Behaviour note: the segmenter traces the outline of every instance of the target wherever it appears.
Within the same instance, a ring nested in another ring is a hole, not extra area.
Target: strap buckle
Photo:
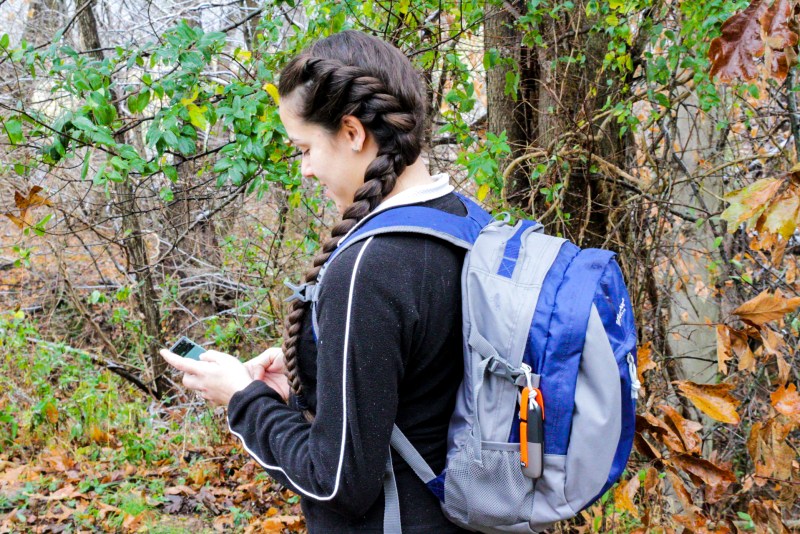
[[[287,280],[283,282],[285,286],[292,290],[292,295],[285,299],[285,302],[291,302],[295,300],[299,300],[302,302],[309,302],[315,300],[317,291],[317,284],[312,284],[307,282],[298,285],[294,284]]]

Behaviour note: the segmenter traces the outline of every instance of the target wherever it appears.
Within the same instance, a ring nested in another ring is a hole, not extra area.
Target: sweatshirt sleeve
[[[410,270],[408,261],[398,261],[398,254],[409,252],[390,237],[370,238],[345,250],[330,266],[321,289],[318,310],[319,339],[317,345],[317,413],[313,423],[307,422],[299,411],[283,403],[274,391],[262,383],[252,384],[234,396],[229,403],[228,422],[231,430],[243,443],[247,451],[277,479],[287,483],[298,493],[352,518],[362,516],[380,495],[391,433],[398,407],[398,392],[419,320],[420,291],[424,291],[424,278],[427,270],[430,239],[418,237],[420,256],[412,260],[417,266]]]

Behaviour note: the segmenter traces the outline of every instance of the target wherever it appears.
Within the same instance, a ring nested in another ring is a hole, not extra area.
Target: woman
[[[228,425],[249,452],[271,475],[303,496],[303,508],[310,532],[382,532],[384,515],[383,480],[392,428],[395,422],[436,472],[444,468],[448,424],[463,371],[462,354],[460,280],[463,252],[439,240],[422,235],[390,234],[369,238],[343,251],[328,267],[317,304],[318,338],[315,342],[308,305],[295,299],[289,312],[282,350],[272,348],[244,365],[232,356],[209,350],[198,363],[161,351],[166,361],[185,373],[184,383],[210,401],[228,405]],[[395,47],[362,33],[348,30],[317,42],[287,65],[280,75],[280,115],[291,142],[302,152],[302,175],[319,179],[343,215],[304,279],[312,283],[339,240],[369,213],[399,205],[418,204],[459,215],[467,214],[444,175],[431,177],[421,157],[426,93],[410,62]],[[404,533],[459,532],[442,514],[438,501],[398,455],[392,453]]]

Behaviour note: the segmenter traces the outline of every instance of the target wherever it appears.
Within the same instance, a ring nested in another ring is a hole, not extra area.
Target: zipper
[[[637,367],[633,356],[631,352],[627,352],[627,358],[628,368],[630,376],[631,382],[631,397],[634,401],[637,399],[639,390],[641,389],[641,384],[638,378]]]

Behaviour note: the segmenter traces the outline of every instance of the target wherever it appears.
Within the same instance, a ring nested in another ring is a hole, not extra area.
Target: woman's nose
[[[305,157],[302,157],[301,162],[301,174],[305,177],[309,178],[314,176],[309,160]]]

